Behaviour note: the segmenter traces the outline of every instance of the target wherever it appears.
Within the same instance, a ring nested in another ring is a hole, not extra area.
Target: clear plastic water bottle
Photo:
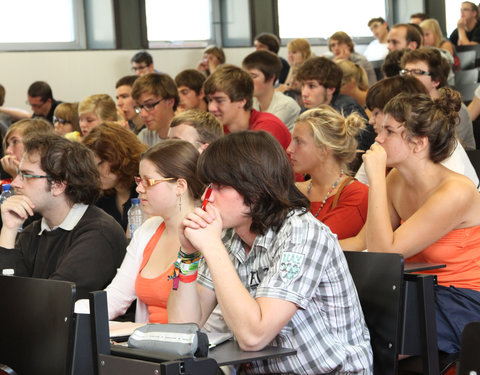
[[[142,209],[140,205],[140,199],[138,198],[132,198],[131,201],[131,207],[128,211],[127,216],[128,214],[128,221],[130,236],[131,239],[136,229],[142,225],[145,219],[145,216]]]
[[[13,195],[12,191],[11,190],[11,185],[9,184],[4,184],[2,187],[2,192],[0,196],[0,205],[8,198]]]

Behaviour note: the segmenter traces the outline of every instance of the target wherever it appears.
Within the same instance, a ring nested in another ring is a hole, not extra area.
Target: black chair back
[[[17,374],[40,375],[63,375],[72,373],[72,364],[75,322],[73,313],[75,298],[75,284],[68,282],[10,276],[0,276],[0,294],[2,298],[2,305],[0,309],[0,362],[14,370]]]
[[[403,280],[404,258],[399,254],[395,254],[364,252],[349,252],[344,253],[359,296],[366,322],[370,332],[374,359],[374,375],[394,375],[397,369],[401,335],[403,300]]]

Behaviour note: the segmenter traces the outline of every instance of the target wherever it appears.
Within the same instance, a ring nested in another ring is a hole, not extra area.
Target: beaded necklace
[[[314,216],[317,218],[320,211],[323,207],[331,193],[336,187],[340,181],[343,175],[343,168],[340,172],[340,176],[338,178],[328,191],[323,200],[319,208]],[[312,185],[312,180],[310,180],[310,182],[307,188],[307,196],[308,198]]]

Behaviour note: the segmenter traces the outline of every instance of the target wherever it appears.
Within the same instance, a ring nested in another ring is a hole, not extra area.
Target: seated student
[[[131,59],[131,70],[138,76],[142,76],[149,73],[157,72],[154,67],[153,57],[146,51],[138,51]]]
[[[253,81],[249,74],[240,68],[232,65],[227,64],[217,69],[212,75],[208,77],[204,84],[204,92],[208,99],[209,103],[208,109],[220,122],[223,125],[225,133],[235,132],[243,130],[253,130],[255,131],[264,130],[270,133],[277,139],[285,150],[291,142],[291,135],[288,129],[282,121],[275,116],[269,113],[252,110],[254,87]]]
[[[477,4],[469,1],[463,1],[461,4],[461,16],[457,23],[457,27],[451,34],[449,38],[453,45],[459,45],[457,46],[468,45],[474,45],[480,43],[480,31],[479,10]]]
[[[299,67],[297,78],[302,83],[302,95],[304,104],[307,109],[315,108],[321,104],[328,104],[345,116],[355,112],[367,120],[368,118],[363,108],[351,97],[341,94],[340,91],[343,73],[339,66],[329,59],[322,57],[312,57]],[[367,125],[365,130],[357,133],[358,149],[367,150],[374,141],[375,135],[371,126]]]
[[[201,153],[214,141],[224,135],[223,127],[217,119],[209,112],[197,110],[188,110],[174,116],[170,125],[169,138],[176,139],[181,139],[192,143],[197,149]]]
[[[415,13],[410,15],[410,19],[409,23],[414,24],[420,25],[422,21],[423,21],[429,18],[427,13]]]
[[[203,187],[196,174],[196,166],[199,153],[191,143],[180,140],[166,140],[143,153],[140,165],[140,177],[136,177],[137,187],[144,212],[150,217],[136,232],[128,247],[126,256],[113,281],[106,289],[107,295],[109,320],[124,314],[133,301],[137,299],[135,322],[167,323],[167,299],[172,287],[173,279],[169,278],[172,274],[180,245],[178,233],[181,221],[186,214],[191,211],[201,195]]]
[[[276,35],[271,33],[263,32],[254,37],[254,45],[256,50],[267,50],[277,55],[279,51],[281,44],[280,39]],[[278,79],[278,83],[281,84],[285,83],[290,67],[287,61],[282,57],[278,56],[282,64],[282,68],[279,74]]]
[[[180,229],[181,248],[178,255],[183,262],[188,257],[202,255],[198,271],[194,270],[182,275],[177,289],[171,291],[168,303],[169,323],[197,322],[202,327],[214,308],[218,304],[241,349],[249,351],[259,350],[269,344],[298,349],[296,355],[252,363],[252,372],[318,374],[337,372],[356,374],[370,373],[372,366],[372,355],[368,333],[354,284],[336,238],[328,228],[308,213],[309,201],[295,186],[291,167],[287,156],[272,136],[265,132],[244,131],[227,135],[213,143],[201,154],[197,168],[202,181],[212,184],[212,191],[204,212],[199,207],[186,216]]]
[[[401,93],[416,94],[420,93],[425,94],[429,94],[426,88],[418,79],[408,76],[397,76],[383,79],[370,88],[367,93],[367,106],[370,110],[372,114],[369,121],[374,128],[376,132],[380,131],[385,117],[383,111],[385,106],[392,98]],[[479,184],[479,179],[465,151],[460,142],[456,142],[456,146],[452,154],[440,163],[455,172],[467,176],[477,187]],[[361,182],[368,184],[368,178],[363,164],[355,176]]]
[[[134,83],[139,76],[137,75],[129,75],[121,78],[117,81],[115,86],[116,92],[117,107],[121,115],[128,123],[129,128],[136,134],[137,134],[146,127],[142,119],[135,109],[135,102],[132,97],[132,87]]]
[[[0,111],[0,133],[2,140],[9,126],[12,124],[12,117],[9,115]],[[0,84],[0,109],[4,104],[6,92],[6,91],[3,85]]]
[[[179,97],[179,103],[177,109],[178,112],[184,111],[190,109],[198,109],[203,111],[207,111],[207,104],[203,90],[203,84],[206,78],[205,75],[194,69],[188,69],[180,72],[175,78],[175,84],[177,85]]]
[[[451,69],[450,66],[437,49],[429,48],[420,48],[420,49],[408,51],[404,54],[401,60],[401,65],[403,69],[400,72],[401,75],[412,75],[421,81],[425,86],[433,99],[438,98],[439,94],[439,89],[446,86],[448,75]],[[475,149],[476,147],[473,131],[472,121],[466,106],[462,103],[459,113],[460,121],[457,128],[457,137],[467,149]]]
[[[343,74],[342,77],[342,81],[340,89],[340,93],[352,97],[362,108],[366,108],[366,95],[368,88],[368,78],[364,69],[360,66],[348,60],[339,60],[335,62],[341,69]]]
[[[137,174],[141,155],[147,148],[133,133],[117,123],[111,122],[105,122],[94,128],[84,137],[82,141],[87,147],[93,151],[96,164],[98,168],[103,193],[96,202],[96,205],[101,208],[115,219],[122,227],[126,232],[128,227],[128,218],[127,213],[131,206],[131,199],[137,197],[136,187],[134,178]]]
[[[56,107],[53,118],[54,129],[55,133],[61,136],[65,136],[69,133],[75,132],[79,135],[81,131],[79,124],[78,107],[79,103],[61,103]]]
[[[369,19],[368,25],[375,38],[372,42],[370,42],[363,54],[367,59],[369,61],[375,61],[384,60],[388,52],[388,36],[389,28],[388,23],[381,17],[376,18]]]
[[[132,96],[136,103],[135,109],[145,123],[146,128],[139,132],[138,137],[140,141],[146,144],[150,147],[164,140],[168,137],[169,126],[171,121],[174,116],[179,100],[177,88],[174,81],[169,75],[165,74],[150,73],[137,79],[132,88]]]
[[[401,93],[388,102],[384,109],[385,118],[377,136],[376,142],[363,157],[370,185],[367,223],[357,237],[341,241],[343,250],[362,250],[366,248],[370,251],[402,253],[410,262],[445,263],[447,268],[424,272],[437,274],[439,284],[436,288],[436,312],[439,350],[449,353],[459,352],[461,331],[467,322],[480,320],[480,218],[478,214],[480,207],[480,195],[471,180],[444,167],[440,162],[452,153],[456,144],[455,132],[461,100],[460,93],[443,87],[439,97],[432,100],[428,95]],[[385,167],[393,168],[385,178]]]
[[[329,49],[333,54],[333,60],[345,59],[351,61],[365,69],[368,79],[368,85],[370,86],[374,84],[377,80],[376,75],[374,69],[372,65],[364,56],[360,54],[355,52],[353,42],[350,36],[346,33],[342,31],[338,31],[333,34],[328,40],[328,45]]]
[[[88,97],[81,101],[78,108],[79,114],[79,122],[81,130],[83,136],[87,135],[90,130],[95,127],[106,121],[117,121],[118,119],[117,111],[115,103],[109,95],[105,94],[96,94]]]
[[[422,28],[424,35],[424,47],[434,47],[442,49],[448,51],[452,57],[455,56],[455,48],[453,44],[447,39],[443,35],[439,24],[437,20],[432,18],[423,20],[420,24],[421,29]]]
[[[282,93],[289,90],[292,84],[293,76],[294,69],[299,66],[305,61],[311,57],[312,53],[309,42],[305,39],[301,38],[291,40],[287,45],[288,55],[288,61],[290,68],[286,79],[284,84],[280,85],[275,89]]]
[[[352,114],[345,118],[328,105],[322,105],[317,108],[306,111],[296,120],[292,138],[292,142],[287,150],[289,154],[295,172],[310,175],[311,180],[297,183],[297,187],[311,202],[310,211],[316,218],[324,223],[341,239],[351,237],[359,233],[365,222],[367,214],[368,192],[368,187],[349,176],[348,164],[355,159],[357,143],[354,135],[365,126],[365,120],[356,114]]]
[[[386,78],[391,77],[398,76],[402,69],[400,61],[403,56],[408,50],[406,49],[397,49],[389,52],[384,61],[381,68],[383,73]]]
[[[11,184],[16,193],[5,201],[1,206],[1,213],[3,224],[0,234],[0,269],[11,268],[17,276],[44,278],[76,282],[77,298],[86,298],[88,292],[104,288],[112,279],[125,254],[126,238],[120,226],[112,217],[93,205],[100,192],[100,181],[92,152],[78,142],[72,142],[55,134],[33,134],[23,140],[25,151],[18,169],[19,173]],[[19,228],[35,212],[43,217],[29,225],[19,234]]]
[[[243,68],[249,73],[253,80],[254,86],[253,108],[259,111],[271,113],[278,117],[287,127],[291,132],[293,129],[294,121],[300,112],[300,107],[294,99],[275,90],[274,84],[278,77],[281,67],[280,59],[274,53],[264,50],[260,50],[252,53],[245,57],[242,63]]]
[[[3,140],[3,148],[5,156],[0,160],[3,171],[13,178],[17,177],[17,171],[24,152],[23,138],[32,133],[50,133],[54,131],[50,123],[45,120],[40,118],[34,119],[25,119],[17,122],[10,126]]]
[[[197,70],[204,73],[207,76],[211,75],[220,65],[224,64],[226,60],[225,55],[222,49],[218,47],[214,46],[209,46],[204,50],[202,58],[197,67]]]

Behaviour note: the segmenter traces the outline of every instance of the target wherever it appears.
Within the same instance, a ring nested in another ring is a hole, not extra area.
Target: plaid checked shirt
[[[297,355],[255,362],[247,371],[252,373],[337,374],[371,374],[373,361],[368,329],[365,323],[357,293],[344,256],[336,238],[326,226],[317,220],[309,213],[303,214],[298,210],[288,216],[278,233],[270,230],[265,234],[256,238],[250,252],[246,258],[241,239],[231,229],[224,232],[223,240],[232,261],[244,286],[253,297],[270,297],[289,301],[297,305],[298,309],[290,321],[279,333],[270,345],[297,349]],[[204,259],[199,266],[198,283],[213,290],[214,286]]]

